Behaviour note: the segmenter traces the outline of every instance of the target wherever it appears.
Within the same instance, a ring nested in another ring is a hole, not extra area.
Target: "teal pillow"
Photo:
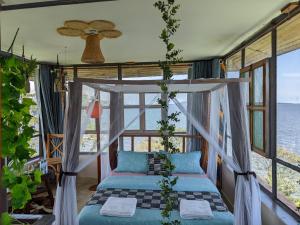
[[[124,172],[143,173],[147,173],[148,169],[148,162],[147,153],[145,152],[139,152],[123,151],[119,151],[118,154],[118,162],[117,167],[115,171],[118,172]]]
[[[191,173],[204,174],[204,172],[200,165],[201,153],[200,151],[194,151],[196,152],[183,153],[179,153],[171,154],[171,160],[172,164],[176,167],[173,173]]]

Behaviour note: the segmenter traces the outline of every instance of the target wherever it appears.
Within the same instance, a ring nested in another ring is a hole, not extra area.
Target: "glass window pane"
[[[262,185],[268,189],[271,190],[272,182],[272,164],[271,160],[264,157],[252,151],[251,152],[252,168],[255,173],[256,173],[259,180]]]
[[[264,83],[263,80],[264,77],[263,72],[263,67],[258,67],[260,68],[256,68],[253,73],[253,104],[256,105],[263,105],[264,101],[263,96],[263,89],[264,91],[263,84]]]
[[[89,87],[85,85],[83,85],[82,88],[82,107],[85,108],[91,103],[92,99],[96,98],[95,97],[95,89]]]
[[[300,173],[291,169],[280,164],[277,164],[277,184],[278,198],[295,211],[297,210],[297,205],[299,208],[300,194]],[[300,215],[299,211],[298,210],[298,215]]]
[[[239,71],[229,71],[226,73],[228,79],[229,78],[239,78],[240,76],[240,75]]]
[[[139,94],[124,94],[124,105],[139,105]]]
[[[148,138],[146,137],[135,137],[134,140],[134,151],[137,152],[148,152]]]
[[[36,151],[34,153],[31,157],[34,157],[39,156],[39,150],[40,146],[39,142],[40,136],[37,136],[32,138],[31,139],[29,142],[30,148],[31,148]]]
[[[249,97],[250,99],[249,93],[249,83],[245,83],[247,84],[243,85],[245,95],[246,103],[248,106],[250,102],[249,99],[250,101]],[[249,79],[249,72],[243,72],[245,73],[241,73],[240,77],[242,78],[246,78]]]
[[[159,108],[146,108],[145,111],[145,122],[146,130],[158,130],[159,128],[159,124],[156,122],[161,120],[161,109]]]
[[[300,164],[300,95],[300,70],[299,65],[300,53],[300,49],[295,51],[286,53],[277,57],[277,157],[295,165]]]
[[[87,114],[87,109],[82,109],[81,112],[81,128],[86,127],[85,131],[86,130],[96,130],[95,120],[94,118],[90,118],[86,120],[84,119],[86,118],[88,113]],[[84,124],[82,123],[86,122],[88,123]]]
[[[259,111],[254,111],[253,114],[253,146],[256,148],[263,150],[264,144],[263,120],[263,112]]]
[[[99,121],[100,121],[100,128],[101,132],[109,131],[111,126],[113,126],[113,124],[111,124],[110,119],[110,109],[104,109],[103,108],[101,117]]]
[[[179,149],[180,152],[183,152],[183,138],[181,137],[171,137],[170,140],[174,145],[175,147]]]
[[[188,74],[179,74],[175,75],[175,73],[172,78],[174,80],[184,80],[188,79]]]
[[[122,150],[127,151],[131,151],[132,148],[131,143],[131,137],[123,137],[123,149],[119,149]]]
[[[159,137],[151,137],[151,152],[157,152],[163,150],[164,150],[163,144],[162,146],[161,143],[162,139]]]
[[[139,114],[139,108],[132,108],[134,109],[125,108],[124,111],[124,125],[127,131],[128,130],[139,130],[140,128],[140,117],[136,118]],[[126,126],[130,125],[129,126],[129,127]]]
[[[157,103],[158,98],[161,98],[161,94],[157,93],[145,93],[145,105],[158,105],[158,101]]]
[[[103,107],[108,106],[110,106],[110,94],[111,93],[107,92],[100,91],[100,100],[101,104]]]
[[[175,105],[173,101],[170,101],[169,108],[169,115],[173,113],[178,112],[180,113],[178,117],[179,121],[179,122],[174,123],[176,124],[176,132],[186,132],[187,126],[187,121],[186,116],[182,113],[180,111],[176,105]],[[183,93],[178,93],[176,97],[178,100],[186,110],[187,107],[187,94]]]
[[[80,144],[80,152],[97,152],[97,135],[95,134],[84,134]]]

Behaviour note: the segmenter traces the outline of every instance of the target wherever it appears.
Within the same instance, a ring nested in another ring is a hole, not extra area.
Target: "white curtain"
[[[209,116],[210,122],[210,134],[211,138],[215,139],[215,143],[219,143],[219,132],[220,120],[220,92],[221,91],[218,90],[211,92],[210,96],[211,100],[210,107],[210,118]],[[218,154],[213,145],[209,145],[208,159],[207,170],[207,174],[210,180],[215,184],[216,184],[217,176],[217,158]]]
[[[239,166],[241,170],[240,173],[246,173],[251,171],[250,149],[251,151],[249,129],[247,116],[246,103],[244,96],[245,90],[239,83],[228,83],[228,93],[230,117],[233,155],[234,162]],[[234,210],[235,214],[235,225],[261,225],[261,205],[260,188],[258,182],[253,175],[238,175],[236,181]]]
[[[225,108],[224,112],[229,111],[229,119],[231,127],[233,158],[229,157],[225,154],[224,150],[216,140],[215,137],[211,136],[202,125],[191,113],[187,111],[177,99],[173,100],[181,112],[185,114],[190,121],[198,131],[208,142],[211,147],[221,156],[222,160],[232,168],[236,172],[242,174],[247,173],[251,171],[250,150],[250,139],[247,119],[246,118],[247,115],[243,89],[239,83],[235,82],[229,83],[227,84],[228,88],[228,98],[227,109]],[[235,225],[261,225],[261,207],[260,190],[258,182],[253,175],[249,174],[250,175],[241,175],[237,176],[235,191],[234,216],[235,217],[234,222]],[[215,164],[210,163],[213,165],[213,170],[210,170],[211,172],[215,171]],[[214,174],[209,175],[214,178]],[[214,123],[220,120],[212,121]],[[213,153],[212,155],[213,159],[215,157]]]
[[[80,137],[81,115],[81,91],[82,87],[81,83],[76,82],[69,84],[69,98],[67,102],[65,115],[64,126],[64,136],[63,151],[64,153],[62,161],[62,171],[72,173],[76,172],[76,169],[79,163],[79,151]],[[55,219],[55,225],[78,225],[77,212],[76,183],[76,178],[75,173],[71,176],[62,176],[56,191],[55,205],[54,209]]]

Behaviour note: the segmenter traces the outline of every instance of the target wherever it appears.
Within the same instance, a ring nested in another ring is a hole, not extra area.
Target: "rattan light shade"
[[[82,62],[87,63],[93,64],[100,63],[104,63],[105,60],[101,51],[100,46],[100,40],[104,38],[108,38],[108,39],[121,37],[122,33],[118,30],[114,29],[115,25],[113,22],[105,20],[96,20],[88,22],[79,20],[69,20],[64,22],[64,26],[57,28],[57,32],[63,36],[76,37],[80,37],[86,41],[86,45],[81,59]]]
[[[86,45],[84,51],[82,55],[81,61],[85,63],[92,63],[90,64],[99,63],[104,63],[105,60],[103,55],[101,51],[100,44],[100,39],[101,39],[99,35],[88,35],[86,38]]]

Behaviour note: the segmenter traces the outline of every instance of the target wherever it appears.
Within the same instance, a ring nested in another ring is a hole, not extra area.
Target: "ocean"
[[[278,103],[277,106],[277,146],[280,147],[286,148],[286,149],[297,153],[300,154],[300,104],[282,103]]]
[[[277,106],[277,146],[282,147],[290,151],[300,154],[300,104],[282,103],[278,103]],[[155,111],[150,111],[146,113],[146,124],[153,128],[158,126],[153,118],[156,118],[157,116]],[[179,117],[180,121],[176,124],[178,128],[182,131],[186,129],[186,117],[182,113]],[[129,149],[131,145],[129,140],[124,141],[124,147]],[[171,113],[172,112],[178,111],[177,107],[171,104],[170,109]],[[137,144],[142,141],[142,137],[141,140],[137,140]]]

